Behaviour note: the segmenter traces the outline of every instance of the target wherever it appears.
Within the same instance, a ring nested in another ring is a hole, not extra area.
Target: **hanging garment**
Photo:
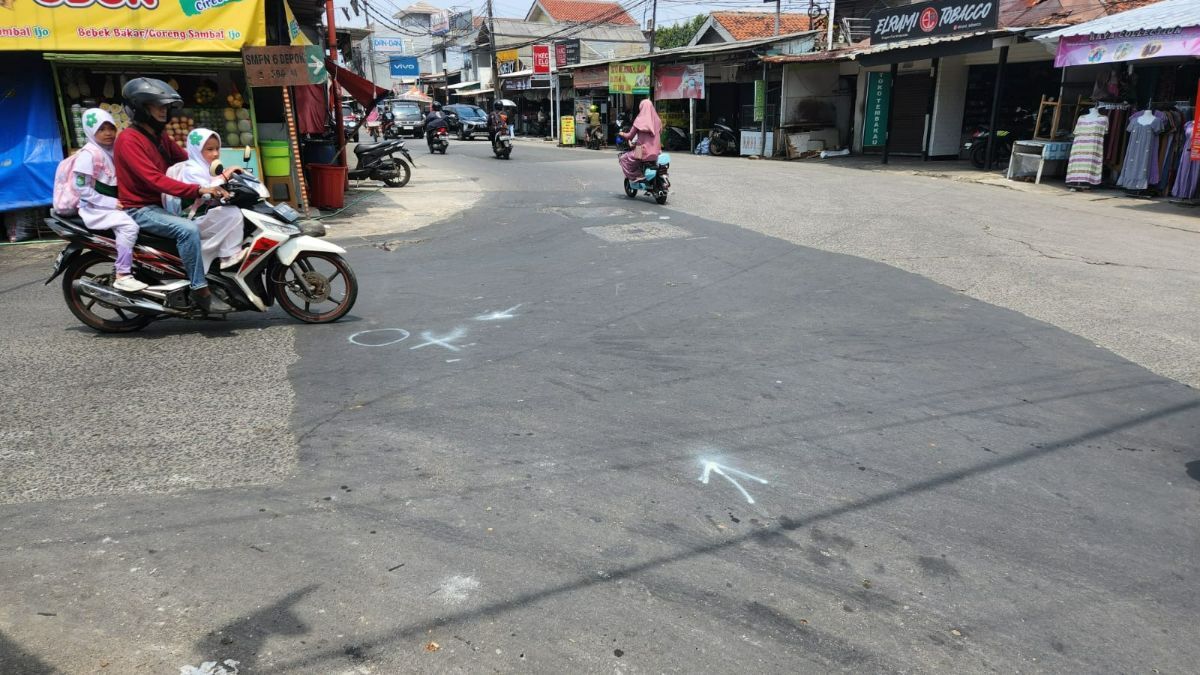
[[[1125,158],[1117,185],[1128,190],[1143,190],[1148,187],[1151,168],[1157,160],[1157,135],[1162,131],[1164,124],[1162,119],[1152,114],[1149,123],[1142,123],[1143,114],[1139,112],[1131,116],[1126,128],[1129,133],[1129,139],[1125,153]]]
[[[1194,130],[1194,122],[1188,122],[1185,127],[1185,140],[1182,146],[1183,150],[1180,159],[1173,187],[1170,193],[1172,197],[1183,199],[1190,199],[1196,197],[1198,180],[1200,176],[1200,160],[1192,160],[1189,151],[1192,141]]]
[[[1077,121],[1074,131],[1074,138],[1070,153],[1067,171],[1066,182],[1095,185],[1099,185],[1102,179],[1103,167],[1104,142],[1109,126],[1109,119],[1103,115],[1092,118],[1085,115]]]
[[[1108,132],[1105,138],[1104,164],[1115,175],[1121,167],[1124,155],[1124,150],[1126,146],[1124,134],[1128,118],[1128,108],[1108,108],[1103,111],[1109,121]]]

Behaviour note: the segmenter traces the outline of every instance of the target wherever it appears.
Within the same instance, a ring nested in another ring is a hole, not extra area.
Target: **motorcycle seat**
[[[163,237],[149,233],[143,230],[139,230],[137,242],[138,245],[150,247],[166,253],[177,255],[176,241],[172,238]]]
[[[390,141],[382,141],[384,142],[370,143],[361,143],[355,146],[354,151],[356,155],[368,153],[392,142]]]

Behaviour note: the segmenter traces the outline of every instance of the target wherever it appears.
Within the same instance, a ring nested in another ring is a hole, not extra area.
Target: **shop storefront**
[[[1197,120],[1197,98],[1200,93],[1200,17],[1193,0],[1165,0],[1159,3],[1052,32],[1037,38],[1054,51],[1055,65],[1063,69],[1063,99],[1078,101],[1078,110],[1066,128],[1074,132],[1066,169],[1066,182],[1074,188],[1113,187],[1133,196],[1165,196],[1191,203],[1200,199],[1200,145],[1193,131]]]

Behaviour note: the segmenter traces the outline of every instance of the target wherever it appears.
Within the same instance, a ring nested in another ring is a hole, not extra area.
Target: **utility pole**
[[[774,35],[776,36],[780,35],[781,13],[781,0],[776,0],[775,22],[774,29]]]
[[[652,5],[652,15],[650,31],[650,39],[649,52],[652,53],[655,51],[655,45],[657,25],[657,0],[653,0]]]
[[[444,100],[442,101],[443,105],[449,104],[449,99],[448,64],[448,46],[449,32],[443,35],[442,45],[443,59],[443,84]]]
[[[334,116],[336,133],[335,141],[338,153],[334,163],[340,166],[346,166],[345,152],[346,142],[344,131],[344,119],[342,114],[341,97],[341,86],[336,77],[336,70],[330,68],[330,106]],[[334,3],[331,1],[326,3],[327,13],[326,17],[328,33],[329,60],[336,65],[338,44],[336,36]]]
[[[491,56],[491,73],[493,89],[493,102],[500,100],[500,85],[494,27],[494,21],[492,0],[488,0],[486,5],[489,37],[489,41]]]

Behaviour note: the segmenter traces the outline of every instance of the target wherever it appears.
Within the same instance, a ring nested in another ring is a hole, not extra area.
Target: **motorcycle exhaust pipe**
[[[157,315],[161,314],[180,315],[177,311],[171,310],[158,303],[142,298],[128,296],[110,287],[102,285],[87,279],[78,279],[72,282],[73,289],[81,295],[92,298],[111,306],[131,311],[140,314]]]

